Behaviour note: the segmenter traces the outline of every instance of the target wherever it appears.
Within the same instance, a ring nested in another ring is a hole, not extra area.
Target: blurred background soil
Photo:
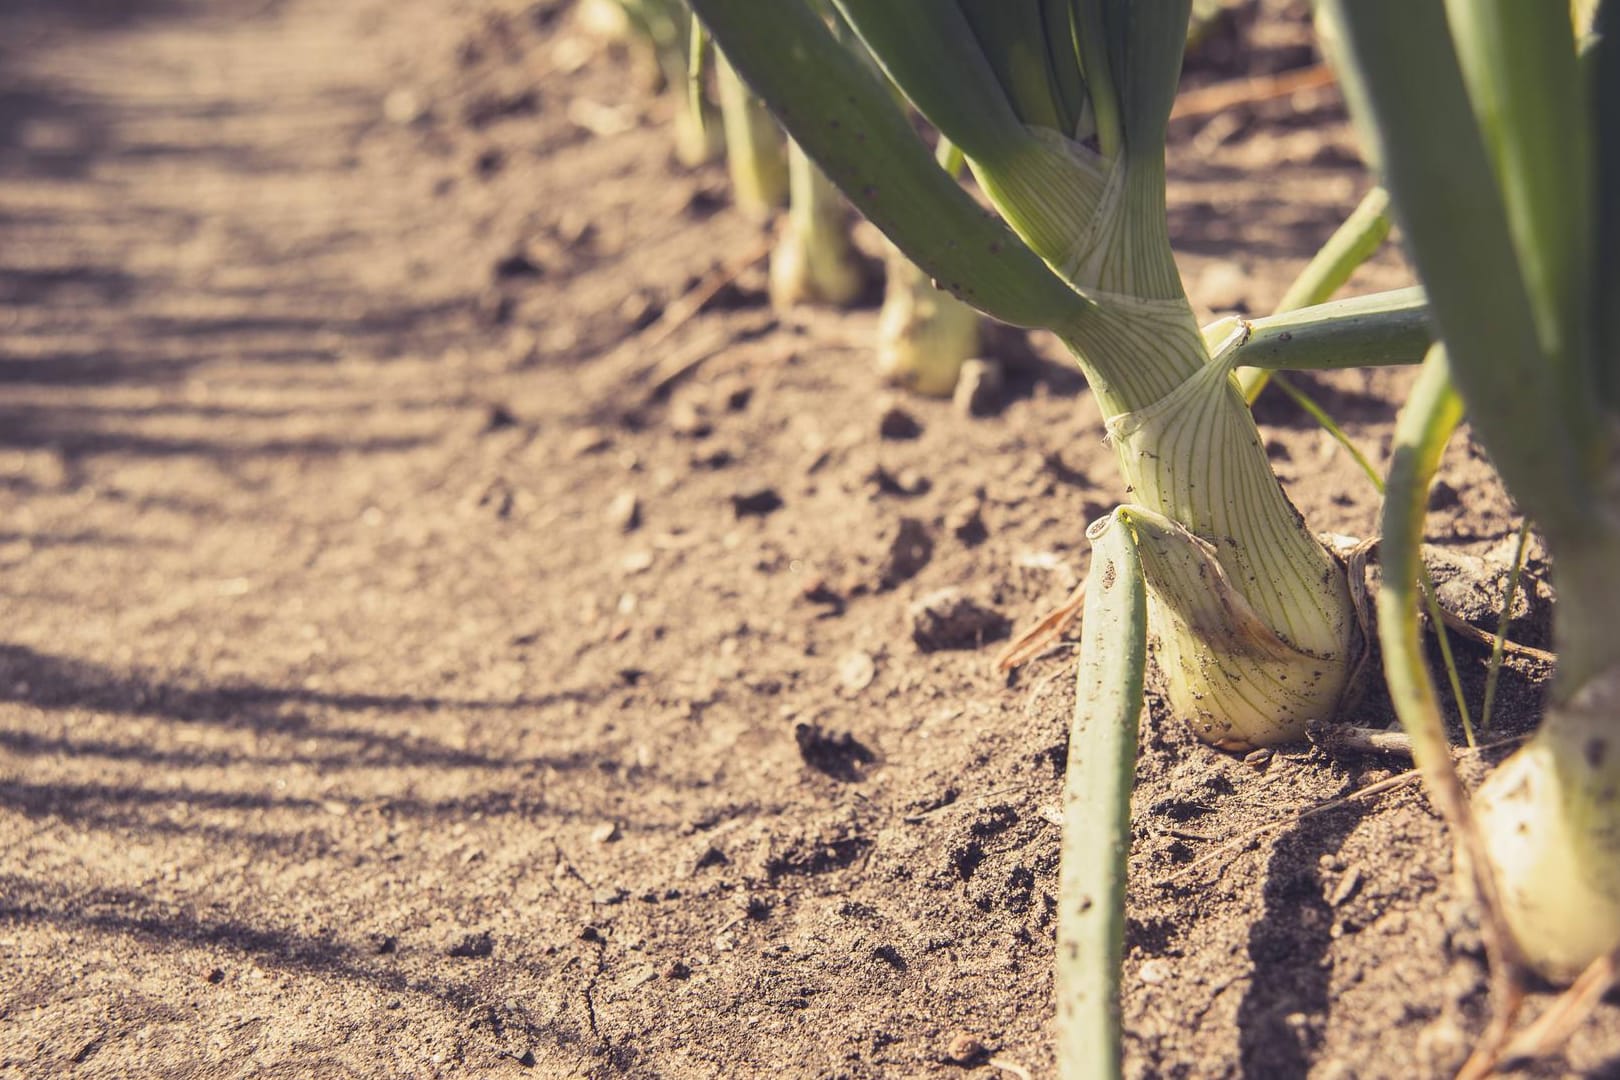
[[[668,113],[629,58],[582,34],[561,0],[8,0],[0,16],[0,1074],[28,1077],[1041,1077],[1051,1075],[1053,889],[1074,650],[1065,645],[1008,678],[992,669],[998,640],[1060,601],[1086,572],[1085,524],[1124,495],[1094,404],[1054,344],[1038,335],[989,417],[884,390],[867,353],[876,312],[772,314],[764,296],[761,231],[730,208],[723,169],[673,166]],[[1479,941],[1452,889],[1448,846],[1415,783],[1299,818],[1295,814],[1404,771],[1400,759],[1296,751],[1250,762],[1203,747],[1155,710],[1144,729],[1132,862],[1125,1026],[1131,1076],[1390,1077],[1446,1074],[1483,1024]],[[1170,160],[1172,232],[1200,312],[1265,312],[1370,183],[1330,86],[1178,122]],[[1259,407],[1277,472],[1317,528],[1364,536],[1375,529],[1378,496],[1351,459],[1285,398]],[[1432,534],[1458,561],[1457,589],[1493,586],[1517,523],[1480,453],[1459,439],[1433,501]],[[1207,84],[1314,62],[1302,11],[1275,2],[1246,11],[1189,66],[1188,83]],[[1354,372],[1301,379],[1380,467],[1406,375]],[[1620,1075],[1620,1014],[1608,1006],[1544,1074]],[[1533,725],[1541,671],[1509,671],[1496,735]],[[1388,251],[1354,281],[1359,291],[1410,281]],[[718,273],[729,283],[694,317],[682,300]],[[926,604],[974,613],[930,639]],[[1458,645],[1476,701],[1484,652]],[[1388,721],[1375,692],[1359,719]]]

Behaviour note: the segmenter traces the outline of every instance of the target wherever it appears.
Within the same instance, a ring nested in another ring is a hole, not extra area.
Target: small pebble
[[[730,859],[717,847],[709,846],[694,863],[694,870],[701,870],[716,866],[729,865]]]
[[[643,291],[631,293],[620,305],[618,311],[620,317],[632,332],[644,329],[658,319],[662,313],[663,307],[654,297]]]
[[[900,518],[888,539],[885,552],[878,572],[879,588],[891,589],[916,575],[929,561],[933,552],[933,541],[927,526],[917,519]]]
[[[690,462],[694,468],[701,469],[717,470],[726,467],[736,461],[739,455],[737,451],[725,445],[713,445],[700,450],[692,455]]]
[[[414,124],[425,117],[427,109],[421,98],[412,89],[401,87],[390,92],[385,99],[383,105],[383,114],[389,122],[403,126]]]
[[[926,493],[932,486],[928,478],[914,469],[903,469],[896,475],[880,465],[865,476],[865,481],[869,495],[897,495],[907,497],[914,497]]]
[[[626,490],[617,494],[609,504],[606,514],[608,524],[624,532],[634,531],[641,523],[641,514],[639,501],[634,492]]]
[[[1352,868],[1341,877],[1328,899],[1329,905],[1333,907],[1340,906],[1352,897],[1357,890],[1361,880],[1360,869]]]
[[[1171,974],[1171,965],[1167,960],[1160,958],[1154,958],[1145,961],[1139,966],[1138,977],[1144,983],[1150,985],[1158,985],[1167,981]]]
[[[676,435],[689,438],[703,438],[712,433],[713,429],[706,406],[690,396],[675,399],[671,404],[668,411],[668,423],[670,428]]]
[[[990,1051],[980,1039],[965,1032],[954,1032],[945,1045],[944,1056],[948,1063],[963,1066],[972,1066],[983,1062],[988,1056]]]
[[[928,478],[915,469],[903,469],[893,477],[899,493],[909,496],[914,496],[924,494],[930,489],[931,484]]]
[[[873,656],[863,651],[857,650],[847,654],[839,661],[838,670],[839,683],[844,692],[852,695],[857,694],[871,684],[875,678],[876,666]]]
[[[486,931],[466,935],[460,939],[447,950],[447,955],[454,958],[487,958],[493,953],[494,943],[491,935]]]
[[[1451,1016],[1442,1014],[1419,1031],[1413,1050],[1414,1063],[1423,1075],[1453,1075],[1467,1058],[1474,1041]]]
[[[970,496],[955,503],[946,514],[944,521],[945,528],[959,541],[966,546],[972,547],[984,541],[988,535],[982,516],[982,500],[976,496]]]

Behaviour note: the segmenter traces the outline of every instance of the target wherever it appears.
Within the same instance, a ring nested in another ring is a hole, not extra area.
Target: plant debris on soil
[[[1061,645],[1008,678],[994,671],[995,642],[1060,602],[1086,573],[1085,525],[1124,497],[1096,406],[1054,342],[1035,334],[992,411],[891,395],[871,370],[874,311],[768,313],[758,229],[730,208],[721,165],[688,172],[672,164],[669,110],[628,55],[581,33],[566,3],[517,0],[14,0],[0,9],[0,508],[0,1074],[22,1076],[1049,1077],[1054,893],[1074,651]],[[1155,707],[1146,719],[1135,795],[1124,1010],[1126,1071],[1139,1077],[1446,1076],[1486,1022],[1481,948],[1440,827],[1416,783],[1298,817],[1408,768],[1388,755],[1294,751],[1240,758],[1204,747]],[[1264,312],[1370,183],[1331,85],[1176,122],[1170,164],[1171,230],[1200,311]],[[1479,451],[1457,440],[1429,521],[1456,595],[1494,595],[1519,522]],[[1257,409],[1276,470],[1313,526],[1356,536],[1375,531],[1378,496],[1347,454],[1283,397]],[[1354,371],[1299,378],[1380,466],[1408,374]],[[1286,12],[1188,70],[1189,85],[1312,63],[1303,17]],[[1607,1005],[1539,1075],[1620,1074],[1620,1013]],[[1511,659],[1488,742],[1533,728],[1545,669]],[[1357,275],[1361,291],[1410,282],[1392,249]],[[1466,689],[1477,703],[1488,649],[1457,639]],[[695,313],[663,319],[705,282],[725,281]],[[1375,687],[1354,719],[1371,727],[1391,719]]]

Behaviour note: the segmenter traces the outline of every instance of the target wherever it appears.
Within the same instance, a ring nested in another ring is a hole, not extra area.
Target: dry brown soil
[[[721,169],[683,172],[669,162],[668,114],[624,56],[580,36],[565,4],[501,0],[7,0],[0,11],[0,1075],[27,1077],[1049,1077],[1055,826],[1071,694],[1072,645],[1007,678],[992,672],[998,625],[1033,620],[1086,573],[1085,523],[1123,495],[1093,402],[1049,341],[1013,377],[999,413],[972,419],[944,402],[892,398],[870,371],[871,312],[770,315],[755,266],[670,334],[660,316],[707,275],[757,252],[763,233],[730,208]],[[1155,711],[1144,728],[1131,873],[1125,1044],[1131,1076],[1394,1077],[1444,1074],[1481,1030],[1480,943],[1454,893],[1446,841],[1415,784],[1297,820],[1295,813],[1403,771],[1401,760],[1298,749],[1256,764],[1203,747]],[[1170,183],[1174,235],[1200,306],[1264,311],[1369,182],[1331,89],[1177,126]],[[1314,525],[1361,536],[1375,529],[1377,497],[1354,463],[1290,403],[1268,396],[1259,409],[1277,470]],[[1499,562],[1516,523],[1480,455],[1459,440],[1433,503],[1436,541]],[[1381,465],[1404,374],[1302,378]],[[914,643],[911,604],[946,587],[1000,616],[945,649]],[[1620,1012],[1606,1006],[1546,1074],[1620,1075]],[[1539,672],[1510,670],[1495,735],[1533,724]],[[1399,258],[1387,253],[1356,279],[1358,290],[1406,283]],[[1309,50],[1285,39],[1249,66],[1301,64]],[[1459,645],[1470,694],[1477,703],[1484,653]],[[1359,719],[1388,722],[1376,693]]]

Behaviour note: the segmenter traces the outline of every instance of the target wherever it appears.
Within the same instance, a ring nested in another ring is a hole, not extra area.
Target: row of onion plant
[[[1298,740],[1308,725],[1333,719],[1351,693],[1366,645],[1342,563],[1308,528],[1274,476],[1234,371],[1240,365],[1273,368],[1416,362],[1431,337],[1421,294],[1409,291],[1199,329],[1171,253],[1166,210],[1164,145],[1187,32],[1189,3],[1062,0],[1009,4],[980,0],[837,0],[837,10],[890,81],[963,157],[992,215],[936,160],[886,86],[804,0],[780,0],[764,20],[750,0],[692,0],[694,9],[746,80],[826,175],[942,289],[1002,322],[1050,330],[1069,347],[1099,402],[1132,499],[1087,530],[1094,544],[1076,715],[1069,746],[1058,928],[1059,1060],[1065,1077],[1107,1077],[1119,1070],[1118,986],[1129,800],[1148,636],[1155,638],[1171,706],[1206,742],[1233,750]]]

